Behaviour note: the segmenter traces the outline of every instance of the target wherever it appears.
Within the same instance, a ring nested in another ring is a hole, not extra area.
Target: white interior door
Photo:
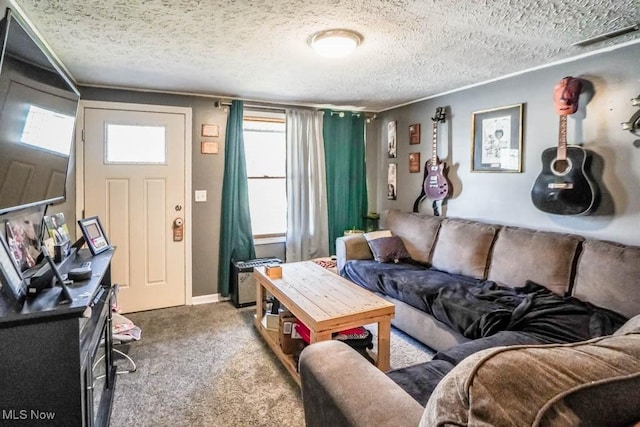
[[[117,246],[111,268],[112,283],[120,284],[118,303],[125,313],[186,304],[186,291],[185,269],[186,264],[184,231],[181,239],[174,231],[177,220],[181,220],[184,227],[189,227],[185,222],[185,149],[187,129],[190,133],[191,114],[166,112],[117,109],[118,104],[112,104],[114,108],[96,108],[85,106],[83,111],[84,137],[84,197],[85,217],[96,215],[100,217],[111,244]]]

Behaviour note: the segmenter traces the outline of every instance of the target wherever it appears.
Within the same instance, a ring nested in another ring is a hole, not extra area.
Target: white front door
[[[128,105],[99,103],[102,108],[85,105],[83,110],[84,142],[84,216],[88,217],[96,215],[100,217],[111,244],[117,247],[111,266],[111,282],[119,285],[118,304],[125,313],[186,304],[186,285],[185,232],[181,237],[175,232],[180,220],[183,227],[188,227],[185,203],[185,144],[191,129],[191,109],[166,107],[168,112],[157,111],[163,108],[137,105],[134,109],[122,108]]]

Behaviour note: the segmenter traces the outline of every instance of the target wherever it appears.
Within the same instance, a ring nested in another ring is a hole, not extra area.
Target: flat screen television
[[[0,214],[32,206],[56,203],[65,200],[66,179],[73,145],[76,115],[79,99],[79,92],[42,43],[32,32],[22,18],[8,8],[0,25],[2,55],[0,61]]]

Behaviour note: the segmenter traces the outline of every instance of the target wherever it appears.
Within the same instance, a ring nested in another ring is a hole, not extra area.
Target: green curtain
[[[220,232],[218,283],[219,292],[224,296],[229,296],[229,282],[231,262],[256,258],[250,218],[248,188],[243,135],[243,102],[234,100],[231,105],[227,122],[225,144],[225,167],[223,181]]]
[[[364,229],[367,210],[367,196],[365,159],[364,114],[324,110],[323,125],[326,170],[329,241],[331,254],[335,254],[335,238],[342,236],[346,229]]]

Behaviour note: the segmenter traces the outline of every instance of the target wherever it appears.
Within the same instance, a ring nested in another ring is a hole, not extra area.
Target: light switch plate
[[[207,190],[195,190],[195,202],[206,202],[207,200]]]

